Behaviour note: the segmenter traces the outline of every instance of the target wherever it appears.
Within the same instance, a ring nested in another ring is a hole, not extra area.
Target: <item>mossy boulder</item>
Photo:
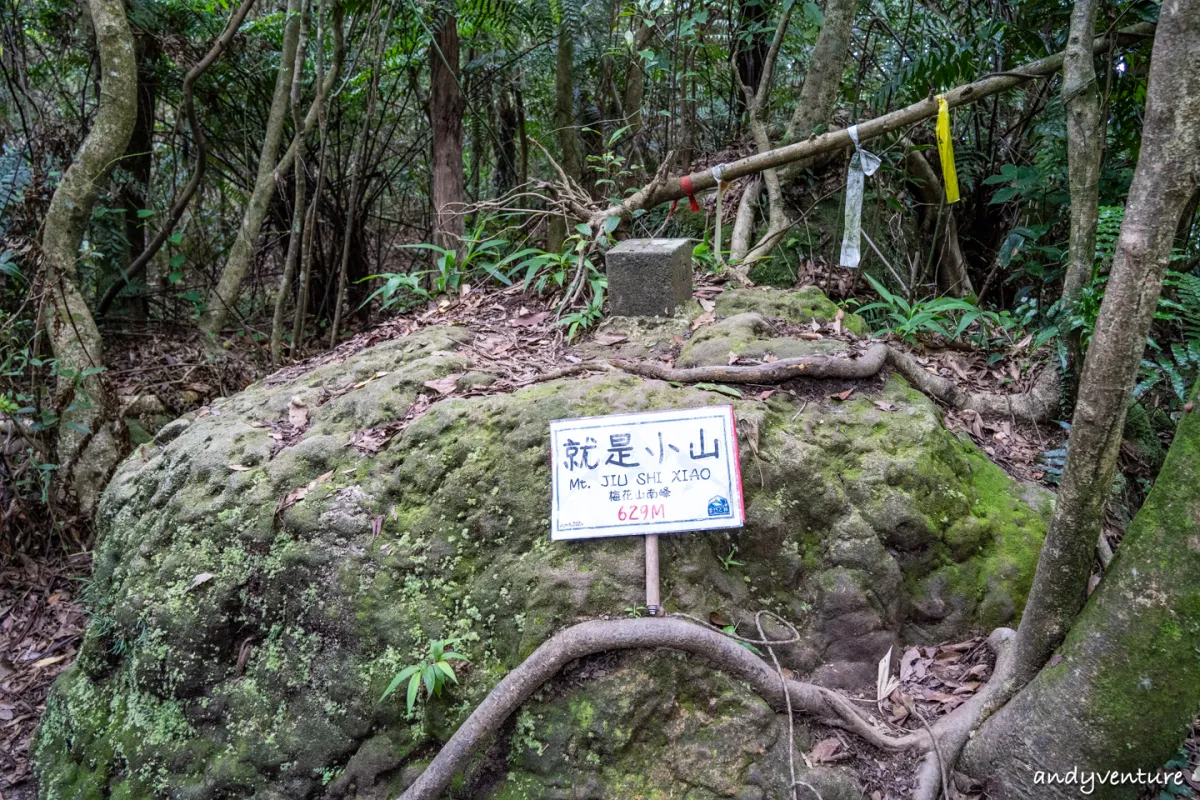
[[[716,313],[722,317],[729,317],[748,312],[755,312],[767,317],[779,318],[794,323],[805,324],[814,321],[825,323],[832,321],[838,313],[838,307],[815,286],[808,286],[793,290],[770,287],[728,288],[716,298]],[[856,314],[844,314],[843,328],[859,335],[866,335],[867,329],[865,321]]]
[[[558,418],[730,403],[724,395],[618,374],[534,385],[513,394],[442,399],[371,455],[368,446],[407,414],[427,380],[469,372],[465,328],[433,328],[266,381],[167,426],[123,464],[103,496],[91,597],[93,615],[78,659],[56,684],[35,748],[43,798],[393,798],[498,680],[556,631],[584,618],[622,614],[644,603],[643,563],[638,539],[550,542],[548,422]],[[863,686],[888,647],[964,634],[971,628],[1012,621],[1024,602],[1049,509],[1042,498],[1033,502],[974,447],[946,431],[935,406],[894,377],[872,395],[804,404],[778,392],[765,401],[732,400],[739,422],[748,525],[737,531],[662,537],[663,593],[666,608],[705,619],[720,613],[750,635],[755,612],[765,607],[795,622],[802,640],[776,649],[785,667],[828,684]],[[724,797],[783,798],[787,768],[787,719],[694,657],[651,652],[586,659],[532,700],[455,790],[457,797]],[[425,656],[431,640],[450,638],[470,660],[447,691],[406,714],[403,699],[379,699],[394,674]],[[845,772],[803,769],[799,771],[828,798],[859,796]],[[297,437],[281,426],[297,403],[308,408],[308,427]],[[812,735],[800,720],[796,744],[804,749]]]

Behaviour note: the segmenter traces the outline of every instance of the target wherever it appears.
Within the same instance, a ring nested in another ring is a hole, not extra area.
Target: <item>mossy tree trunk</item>
[[[210,293],[206,309],[199,326],[211,336],[216,336],[224,325],[236,303],[255,254],[257,240],[270,205],[277,183],[286,173],[281,169],[277,170],[277,159],[286,117],[301,23],[300,0],[288,0],[281,55],[254,185],[243,215],[242,222],[216,287]]]
[[[1050,787],[1035,786],[1030,764],[1049,771],[1157,768],[1171,756],[1200,707],[1200,499],[1200,419],[1186,413],[1157,482],[1091,600],[1077,620],[1122,436],[1125,415],[1171,249],[1176,223],[1200,177],[1200,0],[1178,0],[1163,5],[1152,54],[1142,145],[1103,305],[1086,356],[1061,488],[1028,603],[1017,637],[1013,678],[1019,682],[1036,673],[1034,680],[983,726],[965,754],[969,770],[989,777],[999,797],[1053,797]],[[1097,796],[1135,797],[1135,787],[1097,788]],[[1071,628],[1059,663],[1038,671]]]
[[[808,136],[817,126],[825,124],[833,113],[850,49],[853,26],[858,0],[826,0],[823,9],[824,23],[816,41],[797,105],[785,132],[784,141],[790,141]]]
[[[88,0],[101,63],[100,103],[92,127],[54,194],[43,226],[42,247],[46,267],[47,295],[46,331],[58,366],[57,406],[62,410],[57,447],[59,472],[83,509],[90,513],[102,488],[122,454],[125,431],[116,406],[116,400],[101,371],[103,361],[100,333],[76,282],[76,261],[98,193],[129,144],[137,118],[137,76],[134,43],[121,0]]]

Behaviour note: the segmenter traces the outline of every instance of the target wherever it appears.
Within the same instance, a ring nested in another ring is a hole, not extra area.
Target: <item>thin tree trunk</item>
[[[122,454],[127,435],[112,392],[100,371],[104,364],[99,330],[75,282],[76,262],[98,193],[127,147],[137,119],[137,78],[134,44],[122,0],[88,0],[99,55],[101,101],[90,130],[52,197],[43,227],[42,248],[46,269],[48,307],[45,314],[47,336],[58,365],[57,405],[62,409],[58,431],[57,456],[61,474],[84,512],[91,512],[103,487]]]
[[[1098,93],[1090,43],[1094,37],[1096,9],[1096,0],[1076,0],[1072,13],[1063,71],[1062,101],[1066,112],[1068,175],[1070,198],[1070,234],[1068,255],[1062,293],[1064,305],[1068,311],[1079,301],[1084,286],[1091,277],[1094,263],[1102,145]],[[1082,354],[1079,330],[1066,332],[1065,338],[1072,366],[1077,370]]]
[[[200,328],[214,338],[220,332],[232,309],[236,306],[241,287],[253,260],[258,236],[270,205],[271,198],[282,175],[277,173],[277,156],[283,132],[301,23],[300,0],[288,0],[281,56],[272,100],[260,155],[255,183],[244,212],[242,223],[217,284],[209,295],[207,307],[200,321]]]
[[[294,197],[287,253],[285,257],[285,268],[275,300],[270,341],[272,365],[278,367],[282,358],[282,335],[285,299],[290,293],[292,281],[300,254],[300,241],[303,234],[306,211],[306,173],[303,160],[303,140],[298,142],[294,181]],[[301,139],[303,129],[300,106],[301,85],[306,57],[309,23],[309,4],[306,0],[293,68],[289,100],[296,138]],[[318,49],[324,46],[318,33]],[[318,74],[317,81],[319,86],[321,78]]]
[[[555,93],[555,121],[562,157],[560,164],[569,178],[577,182],[582,181],[583,167],[582,145],[576,123],[574,104],[574,45],[573,34],[565,19],[559,26],[556,62]]]
[[[1200,0],[1174,0],[1163,5],[1151,61],[1141,149],[1101,310],[1087,351],[1068,446],[1067,459],[1053,515],[1016,642],[1016,679],[1032,677],[1062,640],[1081,605],[1121,443],[1125,417],[1168,263],[1177,222],[1200,176],[1200,22]]]
[[[511,87],[503,86],[497,95],[497,139],[494,145],[495,169],[493,173],[493,191],[496,197],[501,197],[510,192],[516,183],[517,157],[516,139],[518,132],[518,123],[517,112],[512,99],[513,94]]]
[[[156,86],[153,67],[158,55],[158,41],[152,36],[135,36],[138,82],[137,120],[122,163],[135,180],[122,186],[121,194],[124,211],[129,263],[136,261],[146,249],[146,227],[149,215],[144,213],[153,209],[149,201],[152,166],[153,133],[155,120]],[[137,299],[136,311],[145,316],[145,297]]]
[[[350,189],[348,198],[347,220],[340,257],[337,283],[334,300],[333,319],[330,331],[330,348],[337,343],[348,286],[348,268],[353,238],[356,230],[361,177],[369,153],[370,137],[367,131],[375,112],[387,33],[390,28],[395,8],[393,4],[377,38],[371,82],[358,155],[352,156]]]
[[[955,218],[948,208],[943,211],[946,221],[942,231],[936,231],[936,216],[942,205],[943,187],[934,169],[920,151],[911,148],[906,155],[905,161],[910,173],[911,182],[916,189],[923,205],[918,210],[921,228],[935,254],[937,287],[941,293],[957,297],[964,297],[974,292],[966,267],[966,261],[960,245]]]
[[[638,53],[645,47],[655,29],[644,20],[640,18],[634,35],[633,52],[626,80],[626,86],[622,103],[625,116],[625,123],[629,128],[627,135],[635,138],[641,131],[644,124],[642,111],[645,89],[645,74],[643,60]]]
[[[464,210],[465,190],[463,170],[463,131],[462,118],[465,105],[459,86],[459,69],[460,47],[456,15],[448,11],[443,13],[434,32],[433,43],[430,49],[430,92],[429,109],[432,131],[432,202],[435,218],[433,244],[456,251],[461,248],[464,229]]]

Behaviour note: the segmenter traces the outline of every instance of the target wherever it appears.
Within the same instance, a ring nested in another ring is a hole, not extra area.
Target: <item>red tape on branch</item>
[[[688,198],[691,212],[700,212],[700,206],[694,195],[695,190],[691,178],[687,176],[680,177],[680,188]]]

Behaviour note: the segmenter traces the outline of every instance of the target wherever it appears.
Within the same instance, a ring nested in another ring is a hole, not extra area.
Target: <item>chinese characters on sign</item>
[[[730,405],[703,408],[553,421],[551,427],[553,489],[552,496],[552,540],[737,528],[744,524],[744,512],[734,413]]]

